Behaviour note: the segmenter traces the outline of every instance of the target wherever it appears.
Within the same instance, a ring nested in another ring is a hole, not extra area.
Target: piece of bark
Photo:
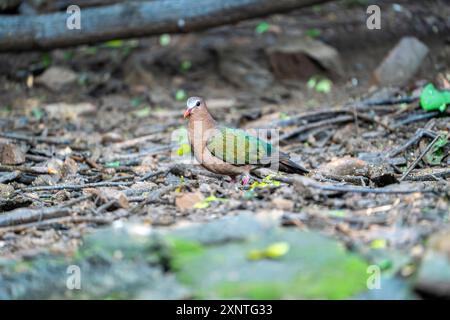
[[[344,75],[343,67],[341,61],[338,51],[334,48],[317,40],[301,37],[303,38],[291,38],[282,40],[276,45],[267,49],[267,54],[274,74],[279,78],[283,79],[287,78],[294,79],[308,79],[312,76],[326,72],[331,76],[335,77]]]
[[[25,155],[21,148],[17,145],[9,143],[5,143],[7,144],[0,144],[0,164],[5,165],[16,165],[21,164],[25,162]]]
[[[403,37],[400,41],[388,54],[374,72],[373,76],[376,83],[385,86],[395,85],[399,86],[404,85],[413,77],[420,67],[429,50],[427,46],[414,37]]]

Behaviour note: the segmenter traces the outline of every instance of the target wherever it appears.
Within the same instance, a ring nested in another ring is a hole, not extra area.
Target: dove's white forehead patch
[[[197,97],[190,97],[187,101],[187,108],[191,109],[192,108],[196,106],[197,106],[197,102],[200,102],[201,100],[201,98]]]

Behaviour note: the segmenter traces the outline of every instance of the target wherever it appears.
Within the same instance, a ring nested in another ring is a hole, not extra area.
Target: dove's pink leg
[[[244,175],[241,182],[244,186],[248,184],[250,180],[250,176],[248,175]]]

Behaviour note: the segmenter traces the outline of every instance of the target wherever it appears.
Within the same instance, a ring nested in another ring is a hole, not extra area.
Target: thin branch
[[[363,193],[386,194],[400,194],[423,193],[432,193],[436,191],[433,189],[405,189],[383,188],[378,188],[362,187],[343,185],[335,185],[325,184],[319,183],[309,178],[297,176],[292,178],[282,177],[273,177],[273,179],[290,184],[299,183],[306,187],[310,187],[316,189],[324,191],[346,192],[353,193]]]
[[[432,141],[419,156],[410,166],[407,170],[402,176],[399,180],[399,181],[403,181],[409,174],[417,165],[421,160],[430,150],[440,137],[440,135],[436,135],[436,136]]]
[[[43,191],[67,190],[81,190],[86,188],[101,187],[106,187],[129,186],[135,183],[133,181],[127,182],[113,182],[106,181],[102,182],[90,183],[76,185],[74,184],[64,184],[45,186],[40,186],[28,187],[16,190],[16,193],[24,192]]]
[[[41,137],[29,136],[21,134],[15,133],[10,133],[0,132],[0,137],[21,141],[25,141],[31,144],[43,143],[61,145],[67,145],[71,143],[71,141],[67,139],[63,139],[54,137]],[[4,30],[0,30],[0,52],[1,50],[1,39],[2,35],[1,32]],[[5,19],[0,16],[0,24],[1,26],[2,19]]]

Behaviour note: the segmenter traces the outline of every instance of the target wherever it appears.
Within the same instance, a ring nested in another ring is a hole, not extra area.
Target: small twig
[[[44,206],[48,206],[49,204],[49,203],[42,200],[38,198],[35,198],[26,194],[21,194],[18,196],[26,198],[30,200],[38,202],[44,205]]]
[[[0,218],[0,227],[5,227],[27,223],[41,220],[69,215],[73,211],[69,208],[53,207],[50,208],[33,209],[25,208],[19,208],[1,215]]]
[[[307,124],[291,131],[284,134],[279,137],[279,141],[283,141],[296,136],[303,132],[320,127],[332,124],[347,122],[353,121],[354,117],[353,115],[343,115],[337,117]]]
[[[279,120],[272,123],[269,127],[285,127],[295,125],[304,124],[308,122],[316,122],[322,120],[335,118],[340,115],[348,113],[348,110],[338,109],[334,110],[320,110],[312,112],[308,112],[296,115],[291,117],[287,119]]]
[[[71,141],[64,139],[53,137],[38,137],[30,136],[14,133],[10,133],[0,132],[0,137],[2,137],[15,140],[24,141],[25,141],[31,144],[42,143],[61,145],[66,145],[71,144]]]
[[[91,199],[94,195],[92,194],[87,194],[89,195],[84,195],[76,198],[74,199],[69,200],[60,204],[59,207],[64,208],[71,207],[74,205],[87,200]]]
[[[315,181],[309,178],[297,176],[295,178],[281,177],[277,176],[272,179],[291,184],[295,182],[299,182],[306,187],[310,187],[324,191],[348,192],[353,193],[363,193],[386,194],[399,194],[422,193],[432,193],[435,191],[432,189],[397,189],[399,190],[391,189],[377,188],[361,187],[342,185],[332,185],[322,184]]]
[[[381,126],[390,132],[394,132],[395,130],[395,129],[386,124],[381,121],[375,119],[369,116],[362,114],[358,113],[357,116],[359,118],[367,122],[371,122],[377,124]]]
[[[407,142],[400,147],[392,150],[388,153],[388,158],[391,158],[395,156],[404,151],[414,144],[418,142],[422,137],[426,136],[432,138],[434,138],[438,135],[434,132],[429,130],[422,129],[418,129],[414,136],[410,138]]]
[[[46,186],[40,186],[28,187],[16,190],[16,193],[24,192],[37,191],[43,191],[66,190],[81,190],[85,188],[100,187],[108,187],[125,186],[129,186],[135,183],[133,181],[125,182],[113,182],[105,181],[103,182],[89,183],[77,185],[71,184],[65,184]]]
[[[176,164],[172,166],[171,165],[170,172],[173,174],[180,176],[187,176],[187,173],[190,174],[198,176],[199,175],[216,179],[223,179],[224,176],[206,170],[198,166],[192,165],[194,166],[189,166],[185,164]]]
[[[115,143],[110,145],[111,150],[117,150],[130,148],[148,141],[150,141],[156,137],[158,136],[154,134],[148,134],[150,135],[146,135],[134,138],[121,142]]]
[[[328,179],[341,182],[346,182],[357,185],[365,185],[369,184],[369,180],[367,177],[361,176],[356,176],[344,175],[344,176],[328,174],[321,174],[321,176],[327,179]]]
[[[95,217],[91,216],[64,216],[56,218],[34,222],[17,225],[8,227],[0,228],[0,238],[4,234],[11,232],[20,232],[26,230],[30,228],[37,228],[46,226],[50,226],[55,224],[78,223],[86,223],[105,224],[109,224],[113,222],[116,218]]]
[[[357,137],[358,135],[359,137],[359,128],[358,113],[356,107],[356,105],[354,105],[352,109],[352,113],[354,118],[354,123]]]
[[[399,121],[398,122],[394,124],[394,128],[398,128],[398,127],[406,125],[411,123],[428,119],[436,117],[440,115],[441,113],[438,111],[433,111],[435,112],[430,112],[418,114],[414,114],[403,120]]]
[[[22,166],[2,165],[0,165],[0,172],[11,172],[18,171],[26,173],[38,175],[45,174],[49,174],[48,168],[46,167],[37,167],[33,168]]]
[[[414,102],[418,100],[420,98],[413,96],[405,96],[407,97],[396,98],[398,99],[392,98],[376,100],[366,100],[356,103],[358,109],[364,109],[368,107],[375,106],[385,106],[390,105],[405,104],[409,104]]]
[[[71,207],[76,204],[89,199],[94,195],[91,194],[72,199],[57,206],[46,208],[31,209],[29,208],[21,208],[10,211],[0,216],[0,228],[5,227],[18,225],[22,225],[35,222],[39,222],[50,219],[55,218],[65,217],[74,211]]]
[[[115,161],[122,161],[120,162],[127,160],[129,161],[138,160],[144,157],[160,153],[161,152],[168,151],[175,147],[175,145],[167,144],[169,145],[158,145],[147,150],[138,153],[116,154],[111,155],[104,159],[101,159],[102,164],[103,163]]]
[[[436,136],[432,141],[419,156],[410,166],[407,170],[402,176],[399,180],[399,181],[403,181],[408,175],[417,165],[421,160],[430,150],[440,137],[440,135],[436,135]]]
[[[167,168],[169,169],[164,169],[158,170],[154,172],[150,172],[146,174],[142,177],[137,180],[139,181],[143,181],[147,180],[151,178],[157,177],[161,175],[166,175],[170,172],[171,168]]]
[[[167,186],[159,189],[149,194],[147,198],[139,204],[131,209],[130,211],[130,215],[138,212],[143,209],[145,205],[152,203],[158,202],[160,199],[162,195],[166,194],[179,187],[188,187],[192,186],[195,182],[187,182],[183,183],[177,184]],[[139,200],[135,202],[137,202],[141,200],[140,198]]]
[[[4,183],[16,180],[20,175],[21,173],[18,171],[12,171],[12,172],[5,174],[1,175],[0,178],[0,183]]]
[[[114,205],[117,201],[116,199],[113,199],[109,201],[97,208],[97,210],[95,210],[96,215],[101,214],[101,213],[109,208]]]
[[[450,168],[437,168],[430,171],[430,169],[424,169],[426,170],[418,169],[415,170],[413,175],[411,174],[410,174],[403,180],[408,181],[445,181],[444,179],[450,177]],[[423,174],[421,174],[421,171],[427,171]]]
[[[35,162],[43,162],[49,160],[49,158],[44,156],[39,155],[27,154],[25,156],[26,161],[27,160],[29,160]]]

